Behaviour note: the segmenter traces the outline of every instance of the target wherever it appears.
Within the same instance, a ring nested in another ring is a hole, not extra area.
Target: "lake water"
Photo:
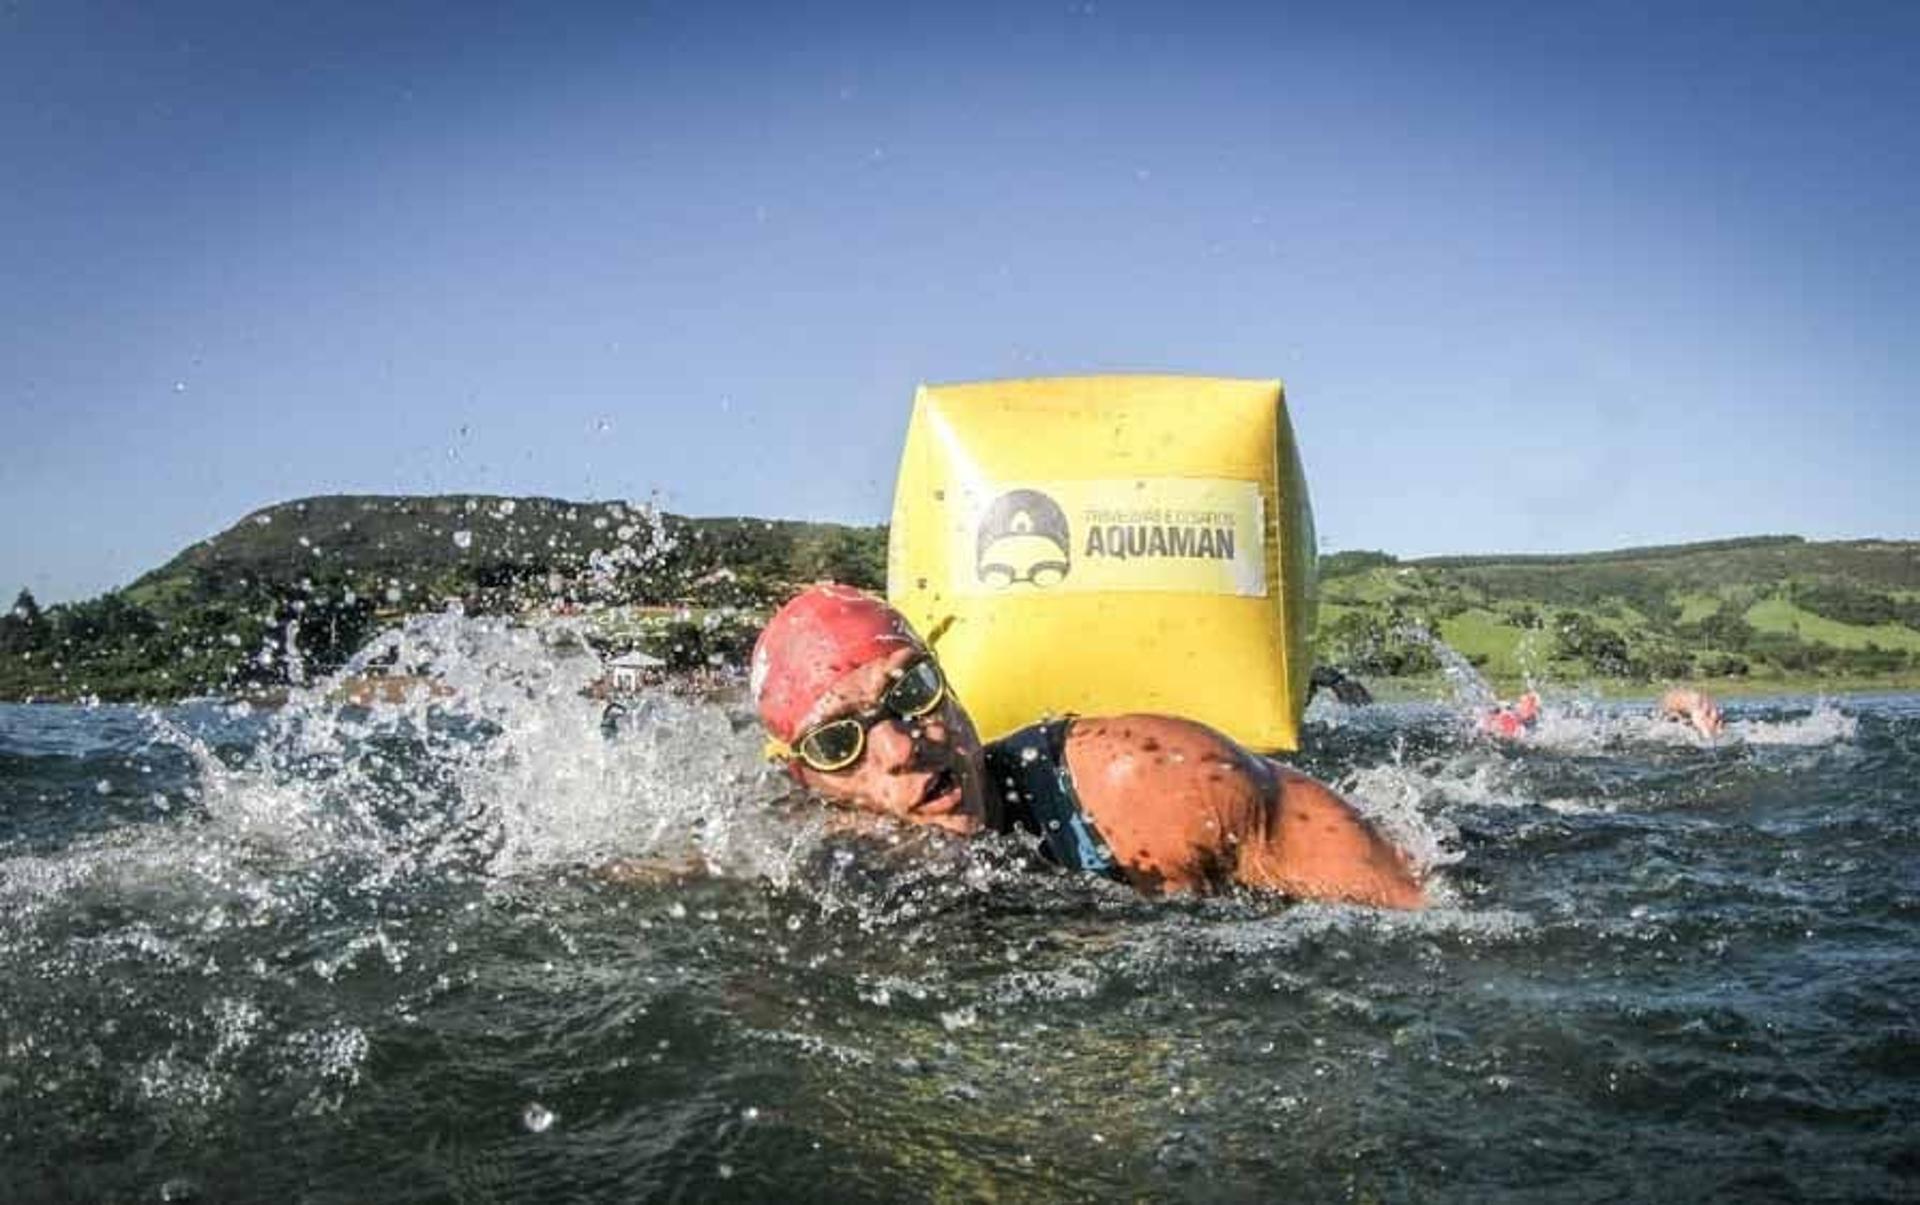
[[[1315,709],[1301,766],[1337,784],[1434,868],[1440,903],[1410,916],[1248,897],[1161,901],[1040,867],[1011,843],[837,837],[758,763],[758,731],[739,705],[649,697],[608,733],[579,691],[591,671],[522,630],[445,617],[408,630],[455,692],[368,711],[330,702],[323,686],[270,713],[211,702],[161,709],[0,707],[0,1201],[529,1202],[607,1200],[1915,1200],[1920,1186],[1920,697],[1742,700],[1712,743],[1623,707],[1556,699],[1532,741],[1496,747],[1445,705]],[[708,872],[612,883],[595,868],[633,855]]]

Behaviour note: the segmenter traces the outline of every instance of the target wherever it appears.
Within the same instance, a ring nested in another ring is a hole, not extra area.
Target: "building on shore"
[[[611,692],[617,694],[638,692],[643,686],[659,684],[663,677],[666,663],[661,659],[637,650],[631,650],[607,662],[608,680]]]

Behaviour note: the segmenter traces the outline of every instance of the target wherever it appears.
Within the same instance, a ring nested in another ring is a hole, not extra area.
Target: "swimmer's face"
[[[837,771],[820,771],[795,761],[798,780],[811,791],[838,805],[967,834],[984,827],[983,765],[980,743],[969,718],[949,691],[938,707],[924,715],[907,720],[891,716],[876,719],[866,731],[864,753],[853,765]],[[837,717],[870,715],[905,668],[926,653],[918,648],[904,647],[846,673],[817,701],[800,728],[802,732]]]

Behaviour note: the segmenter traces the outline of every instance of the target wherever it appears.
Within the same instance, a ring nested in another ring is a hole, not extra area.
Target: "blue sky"
[[[1920,306],[1920,5],[937,4],[163,4],[14,0],[0,5],[0,340],[0,590],[28,584],[46,603],[112,588],[262,504],[314,493],[475,491],[661,501],[680,512],[883,521],[913,388],[919,382],[1137,369],[1285,379],[1325,546],[1402,553],[1571,550],[1763,533],[1920,537],[1913,476]]]

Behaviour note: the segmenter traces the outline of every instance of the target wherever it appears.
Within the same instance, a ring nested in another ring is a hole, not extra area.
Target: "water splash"
[[[1394,628],[1395,635],[1427,648],[1439,662],[1455,706],[1479,712],[1498,704],[1498,694],[1468,659],[1423,625],[1409,622]]]
[[[1445,806],[1462,797],[1480,799],[1498,789],[1492,783],[1500,768],[1484,763],[1468,768],[1463,778],[1460,761],[1422,762],[1408,759],[1404,745],[1396,747],[1392,759],[1383,764],[1357,769],[1340,780],[1338,788],[1385,837],[1408,855],[1417,871],[1429,876],[1460,859],[1457,830],[1444,816]]]
[[[1250,896],[1148,901],[1102,880],[1037,869],[1013,843],[839,834],[756,764],[753,719],[736,702],[644,694],[605,736],[596,703],[577,694],[593,667],[556,634],[452,616],[391,633],[418,681],[371,707],[344,701],[347,679],[315,684],[274,713],[215,706],[27,718],[70,762],[74,808],[128,809],[119,828],[0,858],[0,1036],[17,1125],[0,1165],[76,1164],[101,1149],[158,1153],[114,1162],[100,1184],[56,1184],[68,1199],[297,1194],[376,1199],[391,1168],[422,1177],[420,1195],[538,1198],[560,1141],[581,1196],[683,1195],[729,1171],[747,1196],[848,1168],[849,1196],[1004,1195],[1071,1184],[1104,1194],[1194,1195],[1193,1166],[1243,1195],[1283,1174],[1326,1195],[1458,1188],[1456,1169],[1548,1133],[1588,1169],[1623,1179],[1650,1108],[1696,1163],[1722,1157],[1728,1127],[1799,1142],[1814,1109],[1833,1164],[1866,1168],[1850,1195],[1888,1195],[1844,1102],[1798,1086],[1855,1078],[1903,1109],[1909,1048],[1886,1028],[1910,995],[1912,716],[1744,704],[1725,745],[1662,744],[1644,706],[1566,701],[1538,745],[1466,740],[1453,711],[1414,705],[1359,714],[1303,758],[1446,878],[1437,907],[1405,915]],[[613,885],[579,869],[610,851],[692,857],[727,877]],[[1449,1154],[1449,1166],[1357,1182],[1350,1152],[1380,1138]],[[1531,1153],[1497,1177],[1525,1183]],[[1695,1088],[1724,1082],[1727,1110]],[[1783,1080],[1790,1055],[1815,1064]]]
[[[634,702],[613,741],[602,731],[603,706],[587,693],[602,671],[576,626],[567,620],[532,626],[449,613],[416,618],[376,639],[332,678],[295,691],[245,762],[230,767],[196,736],[160,714],[153,721],[162,739],[190,753],[201,773],[200,803],[215,832],[294,858],[360,863],[363,890],[420,874],[503,879],[612,858],[698,856],[751,870],[763,869],[746,831],[777,788],[758,762],[753,736],[725,704],[652,693]],[[398,675],[367,678],[380,665],[393,666]]]
[[[1807,716],[1783,720],[1735,719],[1727,727],[1738,739],[1755,746],[1813,746],[1832,745],[1854,741],[1858,735],[1858,720],[1830,699],[1818,699]]]

